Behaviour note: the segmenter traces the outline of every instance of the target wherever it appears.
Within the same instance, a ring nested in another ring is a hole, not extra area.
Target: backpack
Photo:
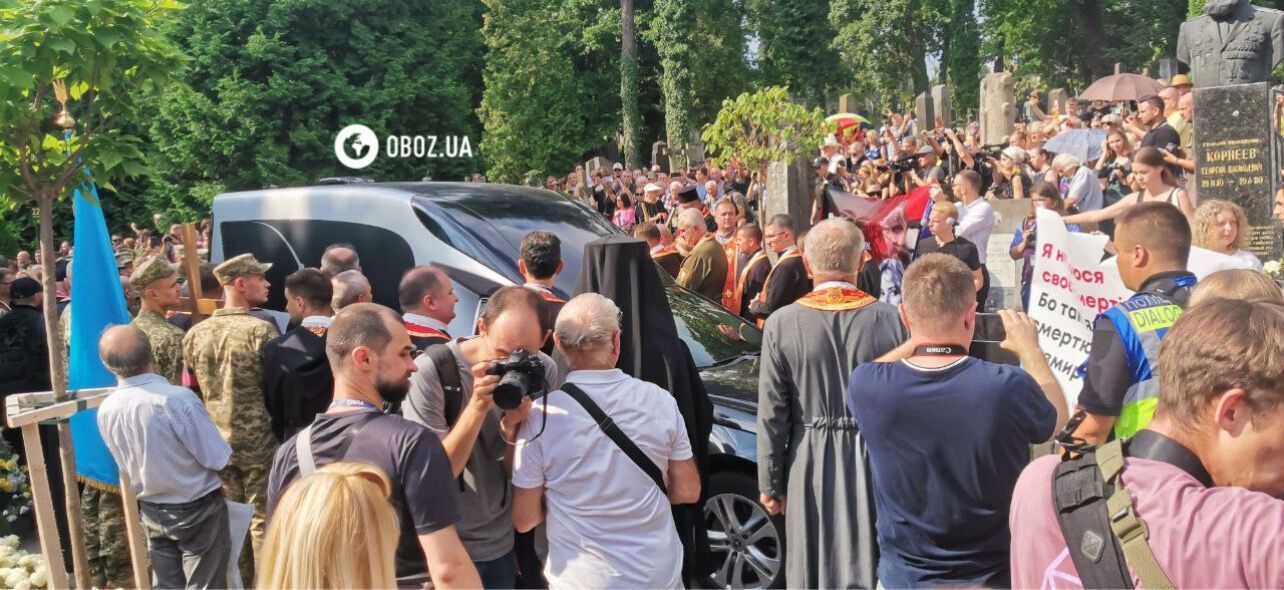
[[[453,426],[459,416],[462,405],[462,385],[461,378],[453,352],[446,343],[432,344],[424,350],[424,354],[428,356],[435,368],[442,387],[444,396],[443,411],[447,426]]]

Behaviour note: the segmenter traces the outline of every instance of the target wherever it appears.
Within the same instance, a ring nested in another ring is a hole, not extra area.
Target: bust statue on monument
[[[1284,57],[1284,12],[1251,5],[1247,0],[1209,0],[1202,15],[1181,24],[1177,47],[1177,59],[1191,71],[1193,83],[1196,88],[1267,81],[1270,72]]]

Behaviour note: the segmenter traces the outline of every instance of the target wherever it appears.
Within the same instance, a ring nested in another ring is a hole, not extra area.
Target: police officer
[[[259,262],[250,254],[241,254],[215,267],[214,274],[224,290],[225,305],[206,320],[192,327],[183,340],[183,355],[194,390],[198,390],[212,419],[232,449],[232,456],[222,475],[227,500],[253,504],[254,510],[250,528],[253,552],[242,552],[241,567],[242,580],[254,580],[253,558],[259,553],[265,529],[267,475],[278,443],[272,433],[261,386],[263,353],[267,343],[278,336],[276,325],[250,315],[250,309],[267,301],[270,284],[263,275],[273,265]]]
[[[1185,269],[1191,245],[1191,229],[1184,215],[1175,206],[1162,202],[1148,202],[1132,206],[1117,218],[1114,243],[1118,256],[1116,261],[1123,283],[1136,294],[1096,317],[1090,355],[1080,371],[1085,381],[1077,403],[1084,415],[1073,436],[1098,446],[1113,437],[1131,436],[1148,424],[1156,408],[1158,389],[1158,356],[1161,342],[1184,308],[1197,278]]]

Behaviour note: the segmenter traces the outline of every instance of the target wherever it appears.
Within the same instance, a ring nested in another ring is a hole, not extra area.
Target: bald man
[[[420,266],[407,271],[400,282],[398,290],[400,306],[403,312],[403,319],[415,351],[423,351],[433,344],[442,344],[450,341],[451,337],[447,330],[449,324],[454,318],[458,297],[454,294],[452,281],[442,269],[432,266]]]

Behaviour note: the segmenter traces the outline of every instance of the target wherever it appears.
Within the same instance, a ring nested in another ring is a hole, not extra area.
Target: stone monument
[[[949,127],[953,127],[952,92],[952,87],[945,85],[938,85],[931,88],[931,99],[936,113],[936,117],[942,120],[945,126]]]
[[[794,222],[796,233],[804,231],[809,228],[813,201],[812,184],[814,172],[807,161],[801,159],[791,163],[780,161],[771,162],[768,167],[766,190],[763,200],[761,219],[769,219],[773,215],[780,213],[788,214]]]
[[[1047,106],[1045,112],[1050,116],[1056,108],[1059,114],[1064,116],[1066,111],[1066,107],[1069,95],[1065,88],[1053,88],[1048,91],[1047,100]]]
[[[1158,60],[1158,77],[1168,83],[1170,83],[1174,76],[1179,73],[1179,69],[1177,60],[1173,58],[1162,58]]]
[[[654,143],[651,150],[651,165],[660,167],[661,171],[667,174],[670,171],[669,152],[666,141],[661,140]]]
[[[1190,69],[1194,87],[1199,88],[1223,85],[1265,82],[1273,68],[1284,58],[1284,12],[1253,6],[1246,0],[1209,0],[1202,15],[1181,24],[1177,45],[1177,60]]]
[[[838,113],[848,113],[857,114],[857,102],[855,96],[849,92],[839,97],[838,106]]]
[[[914,102],[914,112],[918,122],[917,125],[920,130],[933,129],[935,115],[932,98],[928,92],[918,94]]]
[[[1004,144],[1013,130],[1017,112],[1014,95],[1014,81],[1011,73],[1005,72],[989,73],[982,79],[981,88],[980,121],[982,145],[995,145]]]
[[[1245,249],[1263,258],[1280,256],[1280,244],[1276,236],[1272,207],[1277,176],[1272,157],[1271,104],[1267,82],[1194,89],[1196,115],[1192,144],[1196,165],[1196,186],[1199,199],[1221,199],[1237,203],[1244,211],[1249,223],[1248,242]]]
[[[609,159],[603,156],[597,156],[588,161],[586,165],[586,169],[590,174],[601,169],[604,175],[608,175],[611,173],[612,163]]]

